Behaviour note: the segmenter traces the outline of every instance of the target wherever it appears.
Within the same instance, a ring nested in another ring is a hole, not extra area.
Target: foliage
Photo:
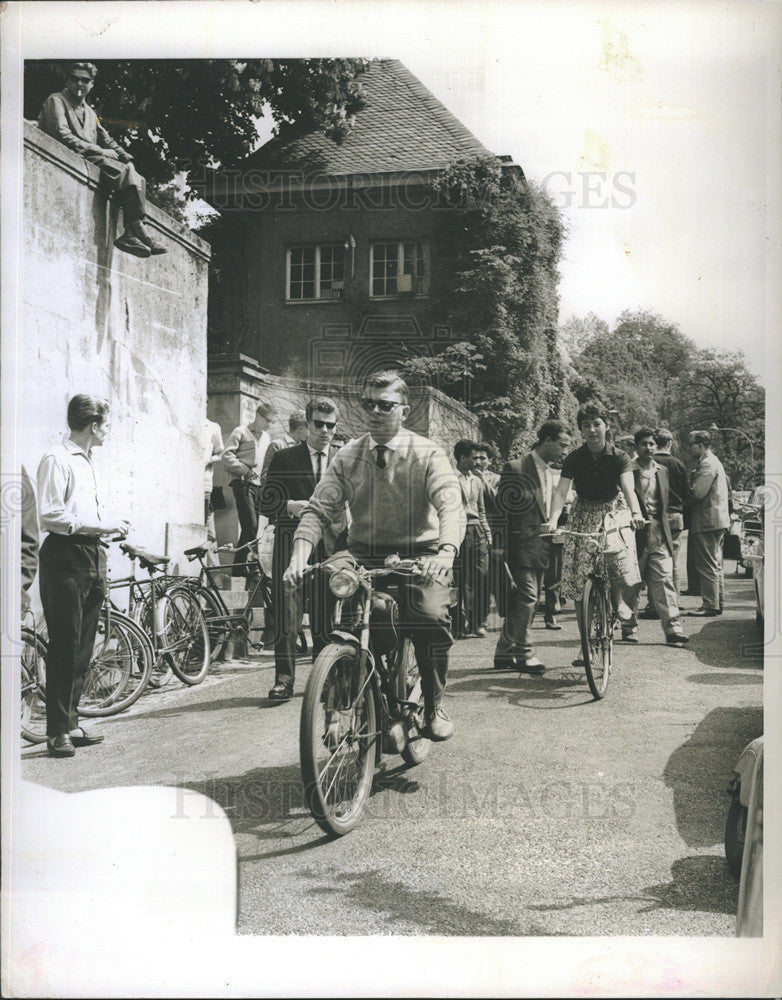
[[[136,164],[155,193],[182,171],[197,172],[214,165],[234,166],[251,152],[257,140],[256,118],[268,110],[278,125],[320,126],[338,144],[347,136],[355,113],[362,105],[360,75],[367,61],[356,59],[165,60],[94,60],[99,72],[89,99],[111,136],[132,153]],[[24,117],[36,119],[45,97],[64,86],[64,63],[28,60],[25,64]],[[193,198],[195,192],[186,184],[184,193]]]
[[[483,433],[505,457],[521,446],[531,444],[536,427],[547,418],[561,415],[575,402],[568,392],[564,366],[556,344],[558,266],[563,238],[562,217],[543,190],[526,181],[517,169],[504,169],[495,157],[455,163],[433,183],[440,228],[438,244],[447,249],[442,262],[443,285],[433,310],[448,317],[456,343],[432,358],[416,360],[414,375],[428,374],[439,387],[455,395],[469,377],[472,409],[479,414]],[[472,345],[473,354],[460,353],[465,343]]]
[[[580,354],[591,340],[598,336],[607,335],[609,331],[608,324],[591,312],[585,317],[571,316],[560,327],[558,333],[559,342],[571,360]]]
[[[623,311],[613,328],[598,329],[590,316],[581,321],[569,321],[569,330],[577,332],[591,331],[580,353],[573,356],[573,370],[569,377],[570,386],[579,401],[597,397],[618,413],[617,429],[628,433],[643,425],[669,427],[679,440],[679,453],[687,460],[686,442],[690,429],[706,429],[711,425],[735,428],[739,431],[712,432],[715,450],[723,459],[734,484],[762,478],[764,459],[764,391],[747,368],[742,354],[700,349],[673,324],[646,310]],[[744,434],[752,440],[751,449]]]

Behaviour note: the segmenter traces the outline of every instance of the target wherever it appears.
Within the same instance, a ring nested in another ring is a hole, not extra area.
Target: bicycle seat
[[[154,555],[136,547],[124,543],[120,545],[120,549],[132,559],[138,559],[142,568],[154,568],[167,565],[170,561],[170,557]]]
[[[184,550],[184,555],[191,561],[195,558],[203,558],[208,552],[213,550],[213,546],[206,544],[202,544],[197,546]]]

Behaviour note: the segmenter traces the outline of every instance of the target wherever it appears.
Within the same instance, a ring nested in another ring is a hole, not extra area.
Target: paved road
[[[571,667],[576,633],[572,612],[563,614],[563,632],[537,631],[538,652],[550,668],[540,679],[491,670],[494,635],[455,645],[446,703],[458,729],[420,768],[403,769],[400,758],[386,757],[363,825],[340,841],[326,841],[302,805],[297,753],[298,716],[308,668],[302,664],[293,702],[275,707],[264,700],[274,673],[269,657],[228,667],[196,689],[154,692],[123,717],[101,723],[108,740],[65,761],[51,760],[39,747],[23,749],[22,777],[67,791],[131,784],[169,784],[187,788],[205,792],[225,808],[233,823],[239,855],[239,932],[252,934],[629,935],[730,935],[733,931],[738,889],[723,860],[722,843],[728,777],[743,746],[762,731],[762,669],[751,582],[728,576],[728,609],[722,618],[688,623],[693,638],[686,650],[665,647],[659,623],[642,623],[640,646],[616,645],[616,671],[605,701],[592,702],[582,671]]]

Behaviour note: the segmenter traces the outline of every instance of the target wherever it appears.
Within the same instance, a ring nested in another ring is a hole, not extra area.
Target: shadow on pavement
[[[702,673],[689,675],[686,679],[690,682],[702,684],[707,684],[719,686],[740,686],[752,685],[759,686],[763,684],[763,678],[757,674],[749,674],[733,672],[727,673]]]
[[[384,915],[390,923],[415,924],[417,929],[406,933],[471,936],[487,935],[504,936],[544,935],[551,933],[544,929],[527,929],[512,920],[476,911],[428,889],[416,891],[401,882],[389,879],[378,869],[349,874],[333,872],[329,873],[319,870],[304,870],[301,875],[317,883],[309,891],[311,895],[337,895],[350,905]],[[323,933],[333,933],[333,928],[325,927]]]
[[[727,914],[736,914],[738,899],[738,882],[731,876],[724,858],[709,855],[684,857],[674,862],[671,869],[672,881],[645,887],[639,895],[617,895],[572,897],[569,902],[531,905],[528,909],[547,912],[575,910],[580,907],[631,901],[650,904],[639,908],[639,913],[661,910],[694,911]]]
[[[247,708],[276,708],[288,703],[272,701],[265,697],[243,697],[211,699],[178,703],[167,707],[132,713],[132,718],[137,719],[169,718],[189,713],[221,711],[228,709]],[[303,693],[294,693],[292,701],[299,700],[303,697]]]
[[[743,669],[763,669],[762,637],[753,620],[722,618],[707,620],[698,631],[691,631],[687,649],[696,655],[699,661],[709,666],[722,667],[735,667],[739,666]],[[685,619],[685,630],[693,630],[702,619]]]
[[[763,732],[763,708],[725,708],[712,709],[699,724],[689,739],[675,750],[668,759],[663,775],[666,784],[673,789],[675,819],[679,833],[689,847],[705,847],[722,843],[729,801],[726,791],[735,764],[744,746]]]
[[[501,671],[490,668],[460,679],[449,677],[447,692],[453,694],[480,692],[490,699],[502,699],[514,706],[545,710],[560,710],[590,703],[593,699],[588,690],[586,678],[583,668],[571,668],[551,670],[541,676],[522,674],[515,670]],[[584,697],[576,697],[583,693]]]

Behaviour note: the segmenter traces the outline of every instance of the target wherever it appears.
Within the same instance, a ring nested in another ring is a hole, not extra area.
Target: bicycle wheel
[[[406,743],[401,756],[409,766],[419,765],[428,756],[431,749],[431,740],[421,735],[425,727],[423,697],[419,670],[412,641],[406,636],[403,640],[399,666],[397,672],[397,696],[400,700],[418,703],[418,710],[403,709],[403,724],[405,729]]]
[[[21,733],[24,739],[33,744],[44,743],[46,738],[45,671],[46,642],[32,629],[23,626],[21,632],[22,646],[20,658],[21,664]]]
[[[188,586],[176,585],[167,590],[164,597],[165,602],[164,615],[164,642],[166,653],[177,676],[185,683],[192,686],[202,682],[208,670],[210,661],[210,646],[207,625],[199,602]]]
[[[351,831],[359,822],[370,794],[374,771],[376,733],[376,708],[374,690],[369,675],[358,690],[358,651],[351,644],[329,644],[318,656],[305,688],[300,727],[300,761],[306,801],[318,825],[333,838]]]
[[[154,625],[152,619],[152,606],[151,599],[145,597],[137,601],[134,608],[132,617],[142,628],[154,646]],[[173,675],[173,670],[169,660],[163,656],[154,656],[149,683],[150,688],[160,689],[170,681]]]
[[[595,699],[602,699],[606,692],[612,664],[612,651],[613,639],[608,600],[603,583],[589,578],[585,584],[583,600],[583,639],[582,644],[585,656],[585,672],[590,689]]]
[[[226,614],[222,609],[216,597],[205,588],[191,584],[193,592],[199,602],[206,621],[210,643],[210,661],[215,662],[222,657],[227,647],[231,632],[230,626],[226,623]]]
[[[116,714],[133,704],[142,694],[149,682],[154,656],[150,641],[139,625],[129,617],[104,606],[101,612],[92,660],[87,672],[77,714],[87,717],[102,717]]]

